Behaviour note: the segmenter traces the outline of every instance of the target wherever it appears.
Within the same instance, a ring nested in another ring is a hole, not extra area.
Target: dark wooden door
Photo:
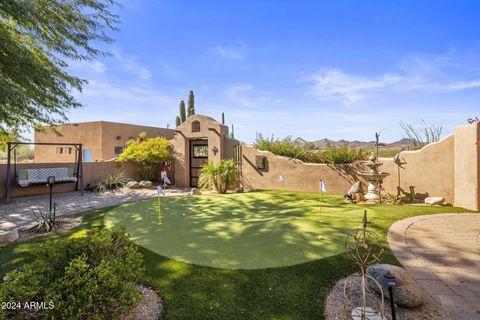
[[[190,187],[197,187],[201,169],[202,165],[208,162],[208,139],[198,139],[194,140],[190,140]]]

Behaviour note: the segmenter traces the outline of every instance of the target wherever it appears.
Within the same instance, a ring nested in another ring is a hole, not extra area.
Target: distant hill
[[[303,146],[308,143],[312,143],[316,149],[325,148],[323,147],[332,146],[339,147],[345,145],[347,145],[352,148],[360,148],[365,149],[374,147],[376,141],[369,141],[367,142],[355,140],[351,141],[345,140],[339,140],[337,141],[328,139],[324,139],[313,141],[307,141],[300,137],[298,137],[292,141],[298,145]],[[404,138],[398,141],[390,143],[380,144],[384,149],[408,149],[411,144],[411,140],[407,138]]]

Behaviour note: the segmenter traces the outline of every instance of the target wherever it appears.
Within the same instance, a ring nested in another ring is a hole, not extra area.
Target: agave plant
[[[231,160],[223,160],[216,164],[211,161],[203,165],[200,172],[199,183],[199,187],[205,189],[214,188],[217,192],[222,193],[226,193],[227,190],[232,188],[239,184],[240,180],[240,175],[236,164]]]
[[[101,192],[114,191],[119,189],[125,186],[129,180],[128,176],[125,171],[121,170],[116,170],[111,174],[103,177],[97,185],[96,184],[95,191],[97,192]]]
[[[48,233],[57,229],[58,224],[56,220],[56,208],[55,205],[52,209],[45,212],[43,212],[40,210],[38,211],[38,215],[34,210],[33,213],[37,219],[37,221],[35,225],[31,228],[29,229],[38,232],[46,232]]]

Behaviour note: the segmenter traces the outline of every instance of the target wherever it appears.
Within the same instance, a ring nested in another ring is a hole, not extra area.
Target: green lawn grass
[[[338,235],[339,243],[331,244],[338,253],[316,260],[274,268],[256,269],[233,269],[232,265],[227,268],[214,268],[175,260],[141,247],[147,274],[140,281],[154,288],[165,302],[164,319],[323,319],[324,303],[330,289],[336,280],[356,270],[352,263],[340,249],[350,228],[361,226],[361,218],[364,207],[368,210],[371,230],[377,232],[386,247],[384,262],[398,264],[386,243],[386,232],[393,222],[413,215],[467,211],[459,208],[412,206],[361,206],[342,204],[341,197],[334,195],[325,195],[326,208],[322,214],[324,221],[330,221],[328,229],[346,233]],[[220,241],[229,243],[228,232],[232,232],[230,237],[252,234],[246,231],[251,228],[270,228],[289,231],[296,239],[302,239],[301,235],[309,230],[308,224],[315,225],[313,233],[321,231],[321,224],[317,226],[317,215],[313,207],[319,194],[294,192],[265,191],[239,195],[202,196],[191,199],[192,205],[187,207],[183,202],[188,200],[168,198],[166,203],[179,210],[188,209],[191,221],[183,221],[183,228],[190,224],[195,231],[192,222],[198,222],[200,227],[208,227],[212,222],[208,216],[216,217],[221,223],[220,229],[200,232],[198,238],[186,236],[181,232],[171,234],[187,245],[189,239],[197,242],[208,234]],[[82,236],[90,229],[104,226],[104,219],[110,222],[111,214],[121,212],[127,205],[81,214],[84,222],[78,228],[59,234],[35,239],[25,243],[0,246],[0,275],[31,260],[33,251],[46,239]],[[270,218],[280,214],[279,222],[273,224],[262,216],[256,217],[255,212],[264,212]],[[300,250],[313,250],[308,241],[298,241]],[[262,238],[254,233],[252,244],[259,244]],[[139,202],[147,207],[154,205],[153,199]],[[182,226],[179,216],[172,221],[172,226]],[[290,206],[293,202],[303,206],[305,210]],[[191,260],[201,259],[187,251]],[[169,213],[164,213],[163,219],[166,226]],[[236,226],[245,218],[246,227]],[[290,243],[284,253],[293,252]],[[150,217],[151,224],[156,223],[155,217]],[[217,209],[208,206],[217,202]],[[279,231],[273,239],[278,241]],[[249,258],[244,254],[241,260]],[[212,212],[198,212],[208,210]]]

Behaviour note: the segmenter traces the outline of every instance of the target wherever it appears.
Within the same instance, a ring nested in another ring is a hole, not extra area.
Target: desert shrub
[[[324,150],[312,150],[312,145],[300,146],[292,141],[290,136],[283,139],[265,138],[260,134],[258,134],[254,145],[257,149],[271,152],[274,154],[300,160],[309,163],[317,163],[342,164],[351,163],[358,160],[362,160],[366,158],[365,153],[360,149],[354,149],[347,146],[346,145],[341,147],[329,146]]]
[[[22,308],[15,310],[0,310],[0,319],[36,319],[40,318],[49,319],[117,319],[119,315],[131,312],[136,304],[140,301],[141,297],[135,283],[143,275],[142,258],[136,247],[129,240],[129,236],[125,231],[125,227],[116,230],[98,229],[91,232],[85,237],[44,242],[36,253],[35,262],[25,265],[21,269],[7,273],[9,281],[0,283],[0,301],[19,301],[22,306],[27,302],[31,301],[46,302],[46,310],[35,310]],[[55,308],[48,309],[51,302]]]
[[[235,187],[239,184],[240,180],[240,175],[237,166],[234,161],[230,160],[223,160],[216,164],[211,161],[203,165],[200,172],[199,183],[199,187],[204,189],[213,188],[220,193],[226,193],[226,191]]]
[[[112,174],[102,177],[95,187],[95,191],[99,192],[114,191],[125,186],[129,180],[130,180],[125,171],[121,170],[115,170]]]
[[[129,140],[126,147],[117,159],[117,163],[132,162],[138,165],[140,170],[139,171],[140,175],[143,180],[152,180],[155,174],[155,167],[170,159],[170,153],[169,142],[166,138],[162,137],[149,138],[145,139],[145,134],[141,133],[138,138]]]
[[[366,158],[366,154],[360,149],[354,149],[347,146],[336,147],[332,146],[328,146],[323,152],[323,158],[325,163],[332,164],[346,164],[351,163],[358,160],[362,160]]]
[[[303,147],[296,145],[291,139],[291,135],[283,139],[276,139],[272,136],[271,138],[264,138],[261,134],[257,134],[257,136],[254,144],[257,149],[265,151],[269,151],[276,155],[283,156],[304,161],[305,162],[320,163],[324,162],[321,153],[313,151]]]

